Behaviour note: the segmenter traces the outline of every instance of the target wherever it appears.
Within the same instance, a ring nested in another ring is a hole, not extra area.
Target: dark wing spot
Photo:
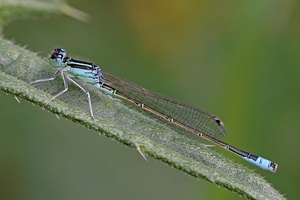
[[[213,116],[213,118],[219,126],[223,127],[224,125],[224,124],[217,116]]]

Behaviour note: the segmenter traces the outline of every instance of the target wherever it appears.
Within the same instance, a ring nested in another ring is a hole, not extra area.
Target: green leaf
[[[4,0],[0,0],[0,26],[3,27],[4,23],[9,21],[13,19],[24,17],[44,17],[49,14],[57,14],[59,13],[59,9],[62,5],[62,1],[46,1],[26,0],[22,1],[10,0],[11,1]]]
[[[14,0],[0,0],[0,27],[4,27],[4,24],[14,19],[29,17],[34,18],[39,18],[44,17],[55,14],[61,14],[63,13],[82,21],[88,21],[90,16],[76,9],[71,7],[62,0],[46,0],[42,1],[34,0],[20,0],[22,1]]]
[[[54,113],[65,117],[88,128],[99,132],[108,137],[112,137],[125,144],[137,149],[143,154],[149,155],[191,175],[195,177],[203,179],[237,193],[249,199],[286,199],[278,192],[265,180],[261,176],[223,156],[216,152],[211,148],[201,143],[200,139],[174,128],[170,124],[147,113],[135,106],[119,100],[117,100],[90,87],[95,117],[93,121],[89,115],[86,95],[78,88],[71,86],[68,92],[46,105],[52,94],[56,93],[64,88],[60,77],[53,81],[33,85],[27,84],[31,81],[42,78],[51,77],[55,70],[50,68],[47,62],[36,54],[0,37],[0,89],[5,92],[16,96],[44,107]],[[29,1],[27,3],[3,3],[6,1],[0,1],[0,22],[2,26],[4,21],[25,14],[34,15],[38,14],[42,16],[51,13],[59,13],[63,11],[56,3],[49,5],[45,2]]]

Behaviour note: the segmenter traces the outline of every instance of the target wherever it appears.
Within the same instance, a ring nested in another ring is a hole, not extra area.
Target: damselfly
[[[202,110],[169,98],[160,95],[145,89],[137,85],[106,72],[101,71],[100,67],[92,63],[78,60],[66,56],[66,51],[61,48],[56,48],[52,53],[49,59],[50,65],[58,69],[51,78],[41,79],[31,82],[31,84],[41,82],[50,81],[55,79],[60,74],[62,77],[64,85],[64,89],[52,97],[49,102],[66,92],[68,89],[68,79],[87,94],[90,114],[93,119],[94,117],[90,94],[79,82],[82,81],[93,85],[100,90],[107,94],[115,96],[137,105],[143,109],[157,116],[167,120],[171,123],[189,132],[194,134],[230,151],[235,154],[241,157],[247,161],[269,171],[276,172],[278,165],[275,163],[263,158],[239,149],[217,139],[226,136],[227,132],[224,123],[216,116]]]

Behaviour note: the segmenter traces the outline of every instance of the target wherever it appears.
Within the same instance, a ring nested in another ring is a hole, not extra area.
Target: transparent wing
[[[124,79],[118,77],[107,72],[102,72],[104,79],[104,83],[132,99],[153,109],[196,130],[211,136],[215,138],[220,138],[225,137],[227,133],[226,128],[224,124],[219,118],[214,115],[199,109],[191,106],[150,91],[139,86]]]

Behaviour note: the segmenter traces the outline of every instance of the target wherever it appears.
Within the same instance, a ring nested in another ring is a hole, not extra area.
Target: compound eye
[[[63,64],[64,60],[66,56],[66,51],[64,49],[60,48],[56,48],[52,53],[49,59],[49,62],[51,66],[56,67],[61,67]]]
[[[49,64],[54,67],[58,68],[62,66],[63,62],[64,61],[60,58],[52,58],[52,55],[51,58],[49,60]]]

